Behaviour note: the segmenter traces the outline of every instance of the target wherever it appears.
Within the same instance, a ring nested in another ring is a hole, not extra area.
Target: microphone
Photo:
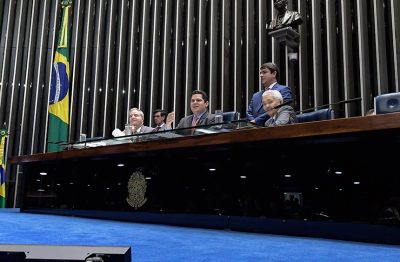
[[[296,112],[296,114],[308,112],[313,111],[313,110],[321,108],[326,107],[333,105],[337,105],[345,103],[349,103],[359,101],[363,100],[362,99],[361,97],[356,97],[358,98],[347,99],[349,100],[344,100],[332,103],[322,105],[307,109],[303,110],[300,110]]]
[[[286,100],[288,101],[284,102],[281,104],[274,107],[273,108],[273,109],[277,109],[286,105],[287,105],[291,104],[293,100]]]
[[[265,111],[266,112],[267,112],[277,109],[286,105],[288,105],[292,103],[294,101],[292,100],[286,100],[288,101],[284,102],[283,103],[276,106]]]

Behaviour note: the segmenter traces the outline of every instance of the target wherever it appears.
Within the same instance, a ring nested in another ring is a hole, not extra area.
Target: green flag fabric
[[[69,52],[69,11],[72,4],[72,0],[65,0],[61,2],[63,10],[61,27],[60,28],[58,41],[52,70],[51,81],[49,105],[48,145],[46,150],[49,152],[56,152],[62,150],[61,144],[68,142],[69,109],[69,81],[70,77]]]

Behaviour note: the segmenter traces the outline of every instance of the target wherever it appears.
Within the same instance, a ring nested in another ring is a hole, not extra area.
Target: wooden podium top
[[[79,158],[83,158],[105,156],[162,150],[207,146],[214,146],[228,144],[248,143],[262,141],[309,138],[325,136],[330,136],[350,134],[357,134],[367,132],[400,129],[400,113],[391,113],[389,114],[368,116],[345,118],[321,121],[294,124],[276,127],[264,127],[249,129],[241,129],[230,132],[218,133],[196,136],[181,137],[140,142],[79,149],[74,149],[51,153],[43,153],[30,155],[14,156],[9,158],[9,164],[19,164],[32,162]]]

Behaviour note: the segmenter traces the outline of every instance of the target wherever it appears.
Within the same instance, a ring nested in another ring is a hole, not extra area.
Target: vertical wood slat
[[[361,110],[363,116],[366,112],[374,105],[371,102],[372,98],[371,81],[368,79],[370,75],[370,62],[368,58],[369,56],[369,43],[367,21],[368,17],[366,1],[362,0],[357,0],[356,6],[357,8],[357,36],[359,48],[358,51],[359,76],[360,88],[360,92],[362,100],[362,106]]]
[[[268,40],[266,26],[267,9],[267,5],[266,1],[262,0],[258,0],[258,26],[257,30],[258,34],[258,59],[257,68],[255,68],[255,70],[254,74],[258,76],[259,76],[259,72],[258,70],[261,65],[266,62],[267,62],[267,46]],[[258,78],[258,82],[253,88],[253,90],[248,89],[249,95],[249,96],[246,102],[246,107],[247,109],[251,99],[253,93],[258,92],[261,85],[261,81],[259,77]]]
[[[190,100],[191,94],[193,87],[192,87],[194,75],[193,77],[194,68],[193,61],[194,56],[193,52],[194,48],[194,29],[195,31],[194,24],[195,8],[194,4],[194,0],[187,0],[187,8],[186,13],[187,11],[186,25],[185,54],[185,79],[184,90],[185,96],[182,98],[185,104],[184,115],[189,115],[191,111],[190,110]],[[196,87],[197,90],[200,87]],[[178,121],[180,119],[174,119]]]
[[[373,9],[374,15],[373,20],[375,39],[375,48],[376,68],[375,74],[377,78],[377,83],[376,83],[378,90],[378,94],[383,94],[388,92],[388,79],[387,66],[386,45],[386,41],[384,29],[385,29],[385,22],[384,20],[385,16],[383,8],[383,0],[373,0]]]
[[[255,53],[254,52],[255,48],[254,41],[255,37],[254,26],[255,28],[253,16],[254,8],[254,1],[246,1],[246,25],[245,50],[246,57],[245,66],[245,98],[246,102],[244,104],[245,108],[247,108],[248,104],[251,99],[254,92],[254,88],[256,84],[254,80],[254,76],[257,72],[254,66]],[[263,31],[267,30],[264,27]],[[259,83],[257,80],[257,84]]]
[[[129,113],[128,115],[129,110],[133,105],[134,101],[132,101],[132,97],[136,94],[136,81],[137,73],[139,69],[136,62],[138,55],[138,51],[137,44],[139,40],[137,29],[139,26],[139,16],[138,14],[140,9],[139,4],[142,0],[131,0],[130,3],[129,31],[128,40],[129,45],[128,46],[128,59],[127,82],[127,94],[126,107],[124,112],[125,116],[125,123],[129,123]]]
[[[39,6],[37,0],[33,0],[31,3],[31,13],[29,17],[29,21],[28,25],[29,27],[27,35],[28,37],[27,42],[26,63],[22,65],[26,69],[22,84],[23,88],[22,100],[20,100],[22,103],[22,109],[20,105],[21,112],[20,116],[21,122],[18,150],[17,155],[27,154],[28,134],[29,122],[28,118],[30,103],[30,98],[32,84],[34,64],[34,51],[33,44],[35,37],[36,33],[37,15]]]
[[[209,87],[209,108],[211,112],[214,112],[219,106],[217,94],[218,94],[218,88],[217,84],[218,78],[218,69],[217,65],[218,61],[218,19],[218,2],[216,1],[209,2],[210,6],[210,14],[208,23],[209,27],[208,38],[208,64],[206,68],[208,68],[208,79],[207,84]]]
[[[84,128],[84,123],[87,118],[87,114],[86,105],[89,98],[88,90],[90,83],[90,68],[91,52],[90,45],[91,47],[92,25],[93,21],[92,12],[92,8],[96,8],[93,5],[93,1],[86,1],[85,11],[84,16],[84,30],[82,38],[82,57],[80,58],[81,62],[81,67],[78,98],[77,113],[76,117],[77,121],[76,126],[76,130],[77,134],[81,134],[87,131]]]
[[[142,2],[141,25],[140,29],[141,33],[139,59],[140,59],[139,72],[139,80],[138,87],[139,85],[138,96],[138,104],[133,106],[140,109],[145,108],[147,104],[146,99],[146,94],[147,82],[148,76],[147,78],[148,70],[149,40],[149,35],[150,29],[149,31],[150,26],[148,17],[150,16],[150,0],[144,0]]]
[[[344,95],[345,100],[355,98],[355,90],[356,86],[354,85],[353,76],[354,75],[353,70],[352,47],[352,26],[351,15],[350,2],[347,0],[341,0],[341,27],[342,37],[341,35],[342,43],[343,79]],[[354,115],[354,103],[345,103],[345,113],[346,117]]]
[[[7,124],[8,122],[9,138],[8,136],[9,141],[5,147],[5,152],[12,148],[17,138],[16,134],[18,132],[16,128],[18,126],[16,117],[17,115],[17,102],[20,91],[23,87],[21,85],[21,69],[22,57],[23,53],[21,52],[24,39],[21,30],[23,30],[26,23],[25,19],[26,17],[26,8],[27,2],[22,0],[17,2],[15,17],[15,23],[13,47],[11,54],[11,61],[10,65],[11,69],[10,73],[11,83],[11,88],[8,97],[7,105],[8,110],[7,111],[8,115],[6,118]]]
[[[103,113],[102,130],[101,136],[107,136],[111,133],[109,122],[114,126],[118,125],[112,115],[112,106],[116,95],[115,86],[115,36],[116,26],[115,21],[117,0],[111,0],[107,2],[108,7],[106,20],[105,33],[106,34],[105,41],[104,74],[105,75],[104,84],[104,88],[102,104],[103,108],[102,109]]]
[[[77,111],[79,101],[78,96],[79,92],[80,74],[79,66],[81,63],[81,59],[82,47],[81,43],[83,32],[84,25],[82,26],[84,18],[83,16],[84,12],[84,1],[80,0],[74,1],[72,23],[71,46],[70,55],[71,77],[70,81],[71,85],[69,90],[70,104],[69,117],[70,121],[69,128],[69,141],[74,141],[78,140],[76,124],[75,120],[78,113],[78,109]],[[89,135],[93,134],[93,130],[91,131]]]
[[[34,94],[32,98],[33,104],[30,116],[33,120],[31,130],[31,148],[30,153],[45,152],[47,147],[46,143],[38,138],[42,134],[47,138],[47,121],[48,109],[49,93],[42,101],[41,97],[45,88],[48,90],[50,86],[48,83],[47,87],[44,82],[45,75],[46,51],[40,48],[38,53],[36,55],[35,62],[36,66],[34,74],[35,75],[33,88],[32,90]],[[50,35],[54,35],[56,28],[56,14],[52,15],[50,21],[50,28],[46,28],[48,15],[51,10],[56,10],[54,5],[54,9],[51,6],[51,2],[46,0],[41,3],[41,7],[39,17],[38,44],[40,47],[46,46],[48,37]],[[50,55],[54,58],[54,46],[55,40],[50,38],[51,48]],[[45,115],[45,124],[41,125],[43,115]],[[45,127],[43,133],[38,132],[43,126]],[[47,108],[42,112],[42,106]],[[51,70],[47,73],[50,77]],[[48,29],[51,33],[48,35]],[[50,61],[54,61],[51,58]]]
[[[310,82],[308,76],[309,72],[308,67],[309,63],[308,54],[308,37],[307,39],[308,31],[306,14],[307,12],[307,0],[298,0],[299,10],[300,14],[302,15],[303,23],[299,28],[300,37],[299,50],[299,73],[298,78],[299,76],[299,109],[302,110],[306,109],[310,107],[309,94],[309,86]]]
[[[205,43],[206,39],[205,30],[206,26],[205,11],[205,0],[198,0],[196,26],[197,43],[195,44],[196,50],[196,57],[195,55],[196,61],[195,73],[196,75],[195,80],[196,84],[195,85],[195,89],[202,90],[206,91],[208,93],[205,88],[205,80],[204,82],[205,76]]]
[[[84,132],[87,132],[89,136],[95,137],[97,136],[101,136],[101,130],[99,130],[99,121],[101,116],[100,112],[101,104],[102,86],[103,88],[102,82],[104,54],[104,48],[103,43],[105,36],[105,28],[106,6],[102,1],[98,1],[95,6],[96,14],[93,19],[94,27],[92,62],[92,70],[90,73],[91,84],[90,85],[90,92],[88,93],[90,104],[90,110],[88,113],[88,118],[90,122],[90,127]],[[75,135],[75,140],[79,139],[80,132]],[[79,90],[80,86],[75,87]],[[90,25],[93,22],[89,22]]]
[[[0,109],[4,109],[0,113],[0,123],[4,123],[6,120],[6,104],[7,92],[9,88],[10,83],[8,78],[9,72],[9,68],[8,64],[12,62],[10,61],[11,53],[11,48],[13,29],[14,19],[13,21],[16,5],[15,1],[7,1],[7,4],[4,8],[7,15],[5,17],[6,22],[3,22],[3,27],[5,31],[2,35],[0,46],[1,46],[1,55],[2,59],[0,81]]]
[[[147,116],[149,120],[150,126],[152,125],[152,113],[156,106],[159,95],[159,63],[159,42],[160,20],[160,16],[161,10],[160,1],[153,2],[153,7],[151,37],[152,41],[151,42],[151,53],[150,76],[150,83],[149,102],[150,100],[149,106],[146,111],[144,107],[140,109],[147,113]],[[145,121],[147,120],[145,116]]]
[[[6,3],[6,1],[0,1],[0,14],[3,14],[5,5]],[[3,22],[7,20],[9,18],[6,16],[4,14],[0,20],[0,28],[2,28],[3,24]]]
[[[183,4],[183,0],[176,0],[175,9],[174,31],[173,36],[174,39],[173,44],[174,68],[173,69],[173,100],[172,109],[175,113],[175,122],[181,115],[177,109],[182,108],[186,105],[186,101],[182,101],[180,98],[182,93],[185,91],[178,87],[182,86],[182,75],[183,69],[182,60],[184,56],[184,51],[183,47],[184,37],[182,31],[184,20],[181,15],[184,11]]]
[[[234,2],[233,27],[233,49],[234,47],[233,56],[233,73],[234,77],[233,84],[233,111],[240,111],[241,103],[242,76],[242,72],[241,68],[242,64],[242,34],[241,36],[242,28],[242,18],[241,14],[242,8],[242,0],[238,0]]]
[[[114,126],[118,127],[119,126],[121,127],[125,125],[124,116],[124,103],[126,94],[125,77],[126,72],[125,68],[127,39],[127,17],[128,11],[127,4],[127,0],[121,0],[117,2],[119,3],[117,25],[117,36],[115,41],[116,57],[116,70],[115,74],[116,78],[114,82],[115,83],[114,90],[115,97],[114,102],[113,109],[114,117]]]
[[[228,0],[221,0],[220,9],[221,16],[220,23],[220,27],[221,29],[219,47],[220,49],[219,66],[220,81],[219,86],[221,94],[220,102],[222,110],[227,110],[230,104],[229,97],[229,91],[230,87],[229,82],[229,62],[228,64],[229,58],[230,43],[229,40],[229,12],[230,6]]]
[[[165,0],[164,4],[163,27],[162,52],[162,70],[161,93],[161,103],[160,108],[163,109],[171,108],[169,100],[170,94],[173,87],[171,84],[171,65],[173,65],[172,53],[171,46],[172,24],[172,10],[173,0]]]
[[[392,28],[391,35],[392,33],[393,56],[394,62],[393,60],[394,68],[393,67],[394,74],[394,80],[395,90],[396,92],[400,92],[400,1],[396,0],[390,0],[391,13],[391,24]]]
[[[267,62],[272,62],[278,65],[280,64],[279,57],[279,43],[276,41],[271,37],[269,37],[269,46],[271,46],[271,51],[270,49],[271,57]],[[276,11],[274,7],[274,1],[270,1],[269,4],[270,8],[269,17],[270,17],[269,21],[275,19],[276,15]]]
[[[314,106],[318,106],[323,104],[323,98],[324,94],[323,85],[322,75],[323,75],[322,71],[322,67],[318,65],[322,65],[322,56],[321,31],[321,27],[320,23],[321,19],[321,0],[312,0],[312,42],[313,50],[312,48],[313,54],[312,52],[313,58],[313,84]]]
[[[338,77],[337,70],[338,66],[337,55],[338,57],[337,48],[337,43],[336,45],[337,39],[336,35],[337,29],[336,17],[335,8],[335,1],[325,1],[326,23],[326,31],[327,55],[328,87],[329,103],[334,103],[339,101],[338,92]]]

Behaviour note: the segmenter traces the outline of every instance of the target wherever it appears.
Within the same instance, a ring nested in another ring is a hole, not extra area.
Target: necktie
[[[159,131],[161,127],[159,126],[158,126],[154,129],[157,131]]]
[[[194,115],[193,117],[192,126],[196,126],[198,122],[199,119],[198,119],[197,115]]]

